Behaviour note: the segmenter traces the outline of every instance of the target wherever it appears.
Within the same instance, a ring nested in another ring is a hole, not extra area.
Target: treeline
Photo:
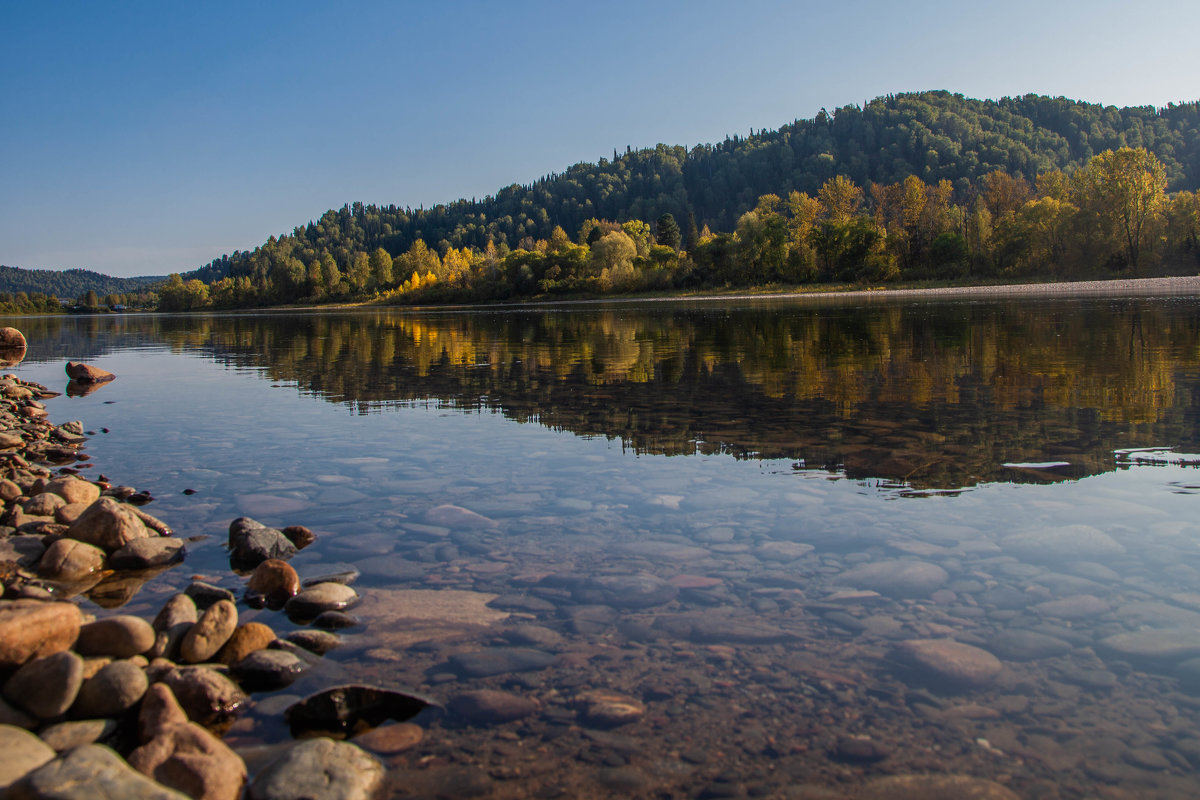
[[[815,118],[695,147],[661,145],[577,165],[524,186],[512,185],[483,200],[465,199],[427,209],[353,204],[332,211],[287,235],[305,249],[330,253],[346,272],[352,254],[382,248],[395,258],[419,239],[442,254],[451,247],[483,251],[489,242],[514,249],[550,237],[555,226],[574,233],[589,219],[656,220],[669,212],[681,225],[692,216],[700,227],[729,231],[763,194],[785,197],[793,190],[815,195],[827,180],[841,174],[862,187],[900,182],[912,174],[933,185],[948,179],[960,201],[988,174],[997,170],[1028,180],[1051,170],[1074,171],[1100,152],[1128,147],[1150,149],[1164,165],[1169,190],[1200,188],[1200,102],[1163,107],[1118,108],[1034,95],[996,101],[971,99],[942,91],[889,96],[819,114]],[[253,251],[223,256],[187,277],[210,283],[220,278],[254,274]]]
[[[690,215],[682,227],[670,212],[649,221],[588,218],[572,233],[556,225],[546,238],[523,237],[516,248],[489,239],[482,248],[429,245],[420,238],[396,256],[381,246],[367,253],[334,236],[318,248],[303,234],[272,239],[242,260],[245,272],[210,283],[173,274],[160,291],[160,308],[170,310],[365,299],[400,302],[483,301],[562,293],[600,294],[722,286],[736,287],[827,282],[876,282],[973,277],[1026,279],[1194,271],[1200,263],[1200,194],[1183,190],[1168,195],[1167,167],[1145,148],[1121,148],[1096,154],[1075,171],[1049,170],[1031,178],[996,169],[959,189],[947,178],[931,183],[912,173],[895,182],[860,185],[846,174],[828,178],[813,195],[797,189],[759,196],[729,231],[715,233]]]
[[[34,314],[59,313],[63,311],[62,305],[56,296],[38,292],[28,293],[24,291],[19,291],[14,293],[5,291],[0,293],[0,314]]]
[[[17,293],[39,293],[60,298],[79,298],[91,291],[100,296],[115,294],[140,294],[152,286],[165,280],[162,276],[119,278],[81,269],[56,270],[36,269],[25,269],[16,267],[0,266],[0,292]]]

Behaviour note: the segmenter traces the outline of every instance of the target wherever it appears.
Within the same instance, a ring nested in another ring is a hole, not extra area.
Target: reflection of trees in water
[[[848,475],[904,479],[917,486],[959,486],[996,478],[1030,480],[1041,474],[1001,469],[1002,462],[1069,460],[1071,477],[1113,469],[1112,449],[1143,444],[1195,443],[1200,326],[1191,304],[1144,301],[1053,302],[731,307],[722,305],[419,313],[376,311],[336,314],[185,317],[125,317],[118,320],[49,320],[44,334],[52,340],[81,339],[92,347],[122,346],[126,338],[204,354],[228,365],[261,368],[271,379],[294,382],[304,391],[369,412],[397,403],[434,399],[460,408],[493,408],[514,419],[584,434],[620,438],[635,450],[652,453],[728,452],[738,456],[803,458],[809,466],[844,467]]]

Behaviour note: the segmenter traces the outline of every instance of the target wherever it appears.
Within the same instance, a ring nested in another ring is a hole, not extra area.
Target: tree
[[[673,215],[668,212],[663,214],[656,220],[655,227],[655,237],[658,243],[678,251],[681,241],[681,231]]]
[[[367,253],[359,251],[352,257],[347,273],[347,277],[352,287],[356,291],[362,291],[367,285],[371,276],[370,258]]]
[[[838,175],[824,182],[818,194],[818,198],[824,207],[828,219],[839,225],[848,222],[857,212],[863,200],[863,191],[852,180],[843,175]]]
[[[1092,212],[1097,214],[1111,226],[1122,241],[1127,262],[1132,267],[1137,267],[1148,223],[1165,202],[1166,175],[1162,163],[1146,149],[1124,147],[1115,151],[1108,150],[1093,157],[1082,172],[1081,185],[1084,201]]]
[[[375,250],[369,257],[369,261],[371,277],[371,285],[378,289],[388,288],[393,282],[393,261],[391,255],[381,247]]]

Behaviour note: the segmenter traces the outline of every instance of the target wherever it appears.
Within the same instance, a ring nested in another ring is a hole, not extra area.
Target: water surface
[[[156,495],[151,510],[193,541],[187,563],[152,580],[120,610],[148,614],[195,575],[239,590],[222,548],[229,520],[244,513],[271,525],[306,524],[321,537],[293,561],[304,576],[347,566],[361,571],[362,621],[312,683],[352,678],[412,687],[444,699],[470,688],[498,688],[538,699],[542,710],[521,722],[481,727],[431,719],[425,744],[393,761],[410,794],[804,795],[801,786],[854,787],[882,774],[950,772],[994,780],[1027,797],[1195,797],[1200,760],[1196,692],[1200,675],[1200,531],[1196,511],[1200,441],[1200,301],[1189,299],[1095,298],[1008,302],[726,302],[433,312],[371,311],[243,316],[124,316],[21,319],[31,347],[17,374],[62,390],[64,360],[87,360],[120,376],[90,395],[49,401],[52,420],[82,419],[96,471]],[[402,590],[449,589],[491,594],[511,617],[488,627],[436,632],[395,621]],[[905,642],[950,639],[998,656],[1002,670],[973,686],[911,664]],[[446,666],[455,652],[533,644],[558,659],[544,668],[471,679]],[[641,721],[607,731],[580,721],[577,696],[601,687],[645,703]],[[280,737],[268,696],[230,735],[243,746]],[[294,625],[279,613],[244,611],[284,632]],[[846,741],[872,741],[867,758]]]

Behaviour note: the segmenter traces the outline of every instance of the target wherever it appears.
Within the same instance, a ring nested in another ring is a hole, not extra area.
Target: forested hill
[[[126,278],[112,277],[84,269],[70,269],[61,271],[40,269],[34,270],[0,265],[0,292],[14,294],[21,292],[51,295],[64,299],[73,299],[81,297],[91,291],[100,296],[141,292],[153,284],[161,283],[165,278],[161,276]]]
[[[892,95],[818,114],[815,118],[691,148],[662,145],[581,164],[523,186],[512,185],[483,200],[460,200],[426,209],[347,205],[289,233],[301,247],[336,255],[372,251],[381,246],[395,257],[421,238],[433,249],[486,247],[489,242],[516,248],[525,240],[547,239],[557,225],[574,235],[587,219],[654,220],[668,212],[684,226],[693,218],[697,228],[729,231],[761,195],[799,191],[814,195],[826,179],[843,174],[861,186],[895,183],[913,174],[930,184],[948,178],[964,201],[972,185],[994,169],[1029,179],[1051,169],[1072,170],[1103,150],[1141,146],[1155,154],[1165,167],[1169,190],[1200,188],[1200,101],[1166,106],[1120,108],[1034,95],[996,100],[977,100],[941,91]],[[188,275],[209,282],[228,275],[249,274],[250,253],[234,253]]]

